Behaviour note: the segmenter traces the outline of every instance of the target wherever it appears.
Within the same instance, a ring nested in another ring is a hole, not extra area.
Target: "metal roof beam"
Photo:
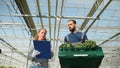
[[[33,40],[33,38],[27,37],[22,37],[16,36],[18,37],[10,36],[5,37],[7,36],[1,36],[1,38],[10,39],[17,39],[15,38],[20,39],[29,40],[29,39]],[[60,41],[64,42],[64,39],[63,41],[64,38],[61,38],[57,40],[55,37],[55,41],[61,40]],[[103,39],[93,39],[91,40],[102,41],[106,41]],[[119,42],[120,40],[118,39],[116,40],[109,40],[111,41],[115,41]],[[50,39],[54,41],[54,37],[53,39]]]
[[[31,15],[28,5],[26,1],[27,0],[15,0],[16,3],[21,13],[22,14],[26,14]],[[32,29],[36,29],[33,21],[32,17],[27,17],[23,16],[24,19],[28,27],[29,28],[32,36],[34,37],[37,32],[36,30],[31,30]]]
[[[61,22],[61,18],[59,18],[58,29],[57,35],[57,39],[59,39],[60,27]],[[64,4],[64,0],[62,0],[61,8],[60,15],[62,17],[63,10]],[[58,48],[57,50],[58,46],[58,42],[57,40],[55,48],[57,52]]]
[[[113,0],[109,0],[107,3],[97,16],[98,19],[99,17],[107,7],[111,2]],[[95,18],[92,23],[90,25],[86,30],[85,32],[87,32],[89,30],[96,20]]]
[[[88,14],[87,17],[92,17],[102,2],[104,0],[96,0],[96,1]],[[86,25],[90,19],[85,19],[80,28],[80,30],[84,30],[83,29]]]
[[[41,24],[42,28],[44,28],[42,18],[40,6],[39,0],[36,0],[38,13],[39,13]]]
[[[109,41],[115,37],[120,35],[120,32],[114,35],[108,39],[99,44],[98,46],[100,46],[105,43]]]
[[[116,27],[116,26],[107,26],[106,28],[105,26],[97,26],[97,27],[96,26],[91,27],[91,30],[88,31],[103,30],[103,29],[106,29],[106,30],[116,30],[116,31],[118,30],[119,31],[120,27]],[[19,28],[13,28],[17,30],[25,30],[25,29],[20,29],[20,27],[26,26],[26,24],[18,23],[16,22],[16,23],[11,23],[11,22],[3,22],[3,23],[0,23],[0,26],[19,26]],[[68,26],[66,24],[61,24],[61,27],[62,29],[68,29]],[[11,27],[2,27],[3,29],[10,29]],[[44,27],[50,27],[46,24],[43,25]],[[55,24],[50,24],[53,25],[51,27],[55,27]],[[36,26],[41,26],[42,25],[36,24]],[[36,29],[31,29],[31,30],[37,30],[37,28]],[[79,25],[76,27],[79,28]],[[89,26],[86,26],[87,29]],[[28,28],[27,30],[29,30]],[[56,26],[57,27],[57,26]],[[38,28],[39,29],[39,28]],[[54,30],[55,31],[55,30]],[[99,31],[98,32],[99,32]],[[104,31],[103,31],[104,32]],[[56,32],[55,32],[56,33]],[[107,33],[107,32],[106,33]]]
[[[48,0],[48,16],[51,16],[51,9],[50,0]],[[48,18],[49,22],[49,35],[51,41],[51,18],[50,17]]]
[[[99,21],[99,18],[94,17],[90,17],[78,16],[59,16],[55,15],[55,16],[50,15],[52,16],[42,15],[41,17],[44,18],[53,18],[62,19],[60,18],[67,19],[92,19],[90,20],[98,19]],[[21,17],[40,17],[39,15],[34,15],[22,14],[10,14],[12,15],[6,14],[1,14],[0,16],[8,16]]]
[[[55,44],[56,40],[55,42],[56,34],[56,30],[57,22],[57,18],[55,17],[54,27],[54,37],[53,46],[57,46]],[[56,17],[57,16],[58,4],[58,0],[56,0],[56,4],[55,11],[55,15]],[[54,47],[53,49],[55,49]]]

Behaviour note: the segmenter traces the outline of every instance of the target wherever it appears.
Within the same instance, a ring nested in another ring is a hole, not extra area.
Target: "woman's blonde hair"
[[[44,28],[43,28],[39,29],[39,30],[35,36],[34,38],[35,40],[39,40],[39,35],[38,34],[41,30],[45,30],[46,34],[47,32],[48,31]],[[46,38],[45,39],[46,41]]]

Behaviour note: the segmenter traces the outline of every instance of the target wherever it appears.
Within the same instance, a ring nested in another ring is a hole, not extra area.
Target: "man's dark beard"
[[[71,32],[72,33],[77,29],[74,28],[70,30]]]

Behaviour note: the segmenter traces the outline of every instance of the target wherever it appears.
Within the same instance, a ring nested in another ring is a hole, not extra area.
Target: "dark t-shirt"
[[[82,38],[82,34],[84,34],[83,41],[88,40],[88,39],[85,33],[79,32],[74,33],[76,34],[71,33],[66,36],[65,35],[64,42],[72,43],[81,42]]]

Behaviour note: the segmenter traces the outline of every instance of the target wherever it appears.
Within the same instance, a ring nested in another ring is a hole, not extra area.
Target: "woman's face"
[[[41,29],[38,34],[39,38],[39,40],[45,40],[46,38],[46,30],[45,29]]]

